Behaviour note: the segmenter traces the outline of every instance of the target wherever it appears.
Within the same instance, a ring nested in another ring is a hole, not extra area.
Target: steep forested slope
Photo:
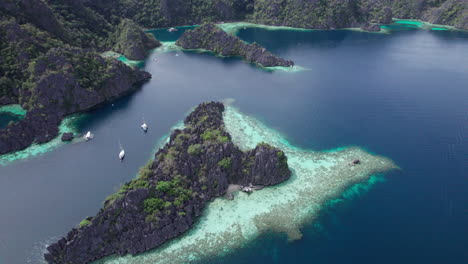
[[[154,37],[145,33],[141,27],[150,28],[227,21],[247,21],[271,25],[280,25],[309,28],[325,28],[362,27],[372,30],[368,23],[390,23],[393,17],[421,19],[429,22],[449,25],[468,30],[468,0],[187,0],[0,0],[0,105],[19,103],[28,111],[57,104],[47,104],[49,98],[41,98],[46,94],[61,102],[67,101],[67,105],[76,105],[69,93],[76,94],[82,89],[98,92],[101,86],[106,85],[116,78],[115,74],[122,73],[129,78],[122,82],[129,85],[129,89],[149,76],[136,69],[126,69],[127,66],[100,58],[98,52],[112,50],[122,53],[131,59],[143,59],[149,50],[161,45]],[[50,90],[41,94],[37,88],[45,74],[56,71],[63,76],[72,76],[78,85],[68,86],[66,94],[56,88],[60,87],[49,76]],[[62,60],[71,62],[60,67],[40,64],[45,69],[36,71],[39,61],[52,60],[59,50],[63,54],[73,54]],[[7,128],[0,131],[0,153],[22,148],[28,144],[19,144],[14,147],[4,142],[12,139],[4,135],[12,135]],[[103,75],[94,74],[97,66],[100,70],[107,69]],[[65,115],[74,112],[62,109],[58,110]],[[102,101],[108,100],[117,94],[111,94]],[[37,138],[28,138],[27,142],[34,142]],[[61,120],[62,116],[51,118]],[[87,109],[78,107],[76,111]],[[109,70],[118,68],[122,71]],[[120,86],[117,90],[122,91]]]

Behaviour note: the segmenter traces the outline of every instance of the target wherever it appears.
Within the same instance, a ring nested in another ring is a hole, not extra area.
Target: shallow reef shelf
[[[63,133],[72,133],[77,134],[77,130],[75,125],[77,120],[83,117],[83,114],[77,114],[65,118],[61,123],[59,127],[59,133],[57,137],[46,143],[40,144],[34,144],[23,150],[11,153],[0,155],[0,165],[5,166],[13,162],[21,160],[38,156],[53,150],[67,143],[62,142],[61,137]],[[74,142],[81,140],[79,139],[75,139]]]
[[[445,31],[450,30],[457,31],[461,31],[461,29],[458,29],[452,26],[441,25],[437,24],[433,24],[419,20],[407,19],[394,19],[392,24],[383,25],[380,27],[384,30],[390,30],[388,31],[395,30],[409,28],[423,29],[426,30]]]
[[[175,41],[162,41],[162,46],[161,46],[157,48],[152,52],[155,54],[161,54],[180,51],[192,52],[201,53],[208,53],[220,58],[226,58],[226,56],[219,55],[212,52],[212,51],[201,49],[185,49],[175,44]],[[286,67],[279,66],[273,67],[263,67],[262,65],[250,63],[251,64],[263,70],[271,72],[299,72],[308,70],[308,69],[300,66]]]
[[[20,106],[21,105],[15,104],[10,104],[12,105],[8,105],[0,106],[0,113],[4,112],[10,113],[15,115],[24,116],[25,116],[27,111]]]
[[[268,30],[285,30],[302,31],[307,32],[314,31],[314,29],[299,28],[284,26],[271,26],[265,25],[246,22],[232,22],[228,23],[222,23],[216,24],[225,31],[230,34],[236,35],[240,29],[253,28],[260,28]]]
[[[177,42],[173,41],[161,41],[161,43],[162,45],[154,50],[153,53],[160,54],[172,52],[176,51],[180,51],[185,50],[175,44]]]
[[[386,34],[391,33],[391,31],[403,28],[416,28],[430,30],[439,30],[437,31],[452,30],[458,31],[462,30],[451,26],[441,25],[437,24],[433,24],[419,20],[397,19],[393,19],[393,24],[381,25],[381,31],[377,32],[369,32],[364,30],[360,28],[345,28],[333,29],[336,30],[347,30],[377,34],[381,33]],[[252,28],[260,28],[272,31],[275,30],[282,30],[299,31],[308,32],[318,30],[316,29],[299,28],[284,26],[271,26],[259,24],[244,22],[234,22],[230,23],[224,23],[216,24],[220,27],[225,31],[231,34],[236,35],[241,29]]]
[[[105,58],[112,58],[121,61],[129,66],[136,67],[140,68],[144,66],[145,62],[146,61],[131,60],[127,58],[123,55],[112,51],[108,51],[101,53],[101,56]]]
[[[94,262],[101,264],[126,264],[185,263],[202,260],[208,257],[221,256],[234,252],[237,248],[244,247],[262,234],[272,231],[286,233],[291,240],[302,238],[301,227],[317,218],[322,208],[331,205],[327,201],[340,202],[336,199],[349,199],[342,194],[350,193],[355,194],[367,190],[361,186],[370,186],[376,181],[371,176],[399,168],[389,159],[381,156],[373,155],[357,147],[340,149],[323,152],[303,149],[293,146],[278,132],[269,128],[254,118],[244,114],[232,106],[227,106],[224,115],[226,129],[231,135],[234,143],[244,150],[252,149],[261,141],[282,149],[288,157],[288,163],[293,172],[292,177],[282,184],[265,188],[250,195],[243,193],[236,193],[234,200],[218,198],[208,204],[197,224],[190,230],[178,238],[167,243],[161,247],[136,256],[113,256]],[[354,159],[360,159],[362,164],[354,166],[348,164]]]
[[[310,70],[301,66],[296,66],[296,65],[292,67],[274,66],[276,67],[260,67],[263,69],[267,71],[275,72],[289,72],[293,73],[296,72],[300,72]]]

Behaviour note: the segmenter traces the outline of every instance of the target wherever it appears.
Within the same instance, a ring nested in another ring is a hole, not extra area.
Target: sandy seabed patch
[[[309,223],[315,219],[326,202],[338,197],[349,187],[369,180],[371,175],[382,173],[398,168],[390,159],[380,156],[373,155],[358,147],[344,148],[328,151],[317,151],[307,150],[292,146],[280,133],[267,127],[254,118],[242,113],[233,106],[227,105],[224,117],[226,129],[231,135],[234,143],[244,150],[253,149],[259,142],[265,142],[281,149],[285,152],[288,158],[288,163],[293,173],[290,179],[281,184],[265,188],[250,195],[243,193],[237,193],[234,200],[229,200],[222,198],[215,199],[207,205],[202,215],[193,228],[177,238],[158,248],[136,256],[112,256],[96,262],[102,264],[128,264],[185,263],[215,256],[222,256],[246,245],[267,231],[282,232],[287,234],[290,239],[299,239],[302,235],[300,229],[304,224]],[[361,165],[350,166],[349,163],[355,159],[361,159]]]

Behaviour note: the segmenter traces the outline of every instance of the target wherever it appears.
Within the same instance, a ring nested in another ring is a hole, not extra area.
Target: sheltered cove
[[[23,150],[5,154],[0,156],[0,164],[5,165],[13,161],[36,156],[59,147],[63,143],[58,139],[64,132],[75,132],[72,123],[76,116],[65,119],[59,129],[60,131],[59,136],[50,142],[43,144],[35,144]],[[438,31],[447,30],[462,30],[449,26],[432,24],[418,20],[414,20],[394,19],[394,24],[382,25],[382,31],[377,33],[390,33],[395,26],[399,26],[429,30],[434,30]],[[272,26],[257,24],[246,22],[230,22],[217,25],[230,34],[237,34],[240,29],[245,28],[262,28],[268,30],[292,30],[310,32],[316,29],[297,28],[284,26]],[[137,61],[128,59],[124,55],[110,51],[100,54],[104,57],[113,58],[119,60],[130,66],[137,67],[141,67],[145,61]],[[190,51],[175,45],[175,41],[161,41],[162,45],[152,51],[157,54],[179,51]],[[261,67],[261,69],[270,71],[298,72],[308,70],[300,66],[295,66],[294,68],[286,67]],[[5,105],[0,108],[0,111],[6,112],[10,112],[15,114],[24,115],[25,113],[19,105]],[[205,50],[191,50],[198,52],[210,52]],[[363,31],[354,27],[347,30],[354,30]],[[193,27],[191,26],[183,26],[179,28]],[[146,31],[151,32],[152,30]],[[223,56],[215,55],[221,57]]]
[[[111,58],[116,59],[124,63],[129,66],[133,67],[137,67],[142,68],[140,67],[144,66],[145,61],[143,60],[133,60],[129,59],[123,55],[119,53],[112,51],[108,51],[101,53],[101,56],[105,58]]]
[[[392,25],[409,25],[414,28],[429,30],[452,30],[459,31],[463,30],[450,26],[437,24],[433,24],[419,20],[411,19],[402,19],[394,18],[392,24],[380,24],[381,31],[373,32],[366,31],[360,28],[347,28],[329,29],[332,30],[349,30],[362,32],[375,33],[384,33],[386,34],[391,33]],[[267,30],[271,31],[280,30],[287,30],[309,32],[320,30],[328,30],[326,29],[318,29],[300,28],[284,26],[274,26],[258,24],[247,22],[231,22],[219,24],[217,25],[229,34],[238,35],[239,30],[247,28],[258,28]]]
[[[357,147],[322,152],[300,149],[289,144],[286,139],[277,132],[267,127],[255,119],[242,113],[232,106],[227,106],[224,115],[227,132],[231,134],[233,142],[244,151],[250,149],[260,142],[265,142],[284,151],[288,158],[288,163],[293,173],[289,180],[279,185],[267,188],[249,195],[242,193],[237,193],[234,200],[216,199],[208,204],[199,220],[191,230],[158,248],[136,256],[116,257],[112,256],[94,263],[103,264],[170,263],[183,263],[200,260],[207,257],[216,256],[227,254],[253,240],[266,231],[270,231],[286,233],[290,239],[298,239],[302,236],[299,228],[315,219],[326,202],[339,196],[348,187],[354,184],[365,182],[371,184],[376,181],[371,175],[387,172],[398,168],[392,161],[384,157],[372,155]],[[363,163],[357,166],[348,166],[349,161],[358,157]]]
[[[161,41],[162,45],[154,50],[154,54],[161,54],[174,52],[181,51],[191,52],[206,53],[212,54],[214,56],[221,58],[226,58],[226,56],[219,55],[207,50],[199,49],[185,49],[175,44],[175,41]],[[264,67],[260,65],[256,65],[254,66],[262,70],[273,72],[299,72],[308,70],[309,69],[296,65],[293,67],[285,67],[281,66],[269,67]]]
[[[388,24],[380,25],[381,31],[373,32],[366,31],[360,28],[348,28],[332,29],[335,30],[347,30],[379,34],[389,34],[393,31],[391,30],[400,27],[407,27],[428,30],[435,30],[439,31],[448,30],[461,30],[451,26],[433,24],[417,20],[397,19],[396,17],[393,24]],[[233,35],[238,35],[239,30],[247,28],[258,28],[271,31],[280,30],[286,30],[308,32],[317,31],[318,29],[299,28],[284,26],[274,26],[258,24],[247,22],[229,22],[225,23],[219,23],[216,25],[227,33]],[[178,51],[190,51],[202,53],[209,53],[221,58],[225,57],[203,49],[185,49],[176,45],[176,41],[161,41],[162,45],[154,50],[155,54],[160,54]],[[308,70],[308,69],[297,65],[293,67],[284,67],[280,66],[274,67],[263,67],[260,65],[256,65],[261,69],[269,71],[299,72]],[[130,65],[135,65],[139,62],[133,61],[128,62],[124,58],[122,61]],[[199,26],[196,25],[192,26],[181,26],[176,28],[183,29],[190,28]],[[155,33],[155,29],[145,31],[148,32]]]
[[[224,56],[218,53],[208,50],[200,48],[194,49],[184,48],[178,45],[176,45],[176,41],[161,41],[162,45],[154,50],[155,54],[160,54],[172,52],[177,51],[182,51],[204,53],[208,53],[220,58],[233,57],[231,56]],[[297,72],[306,70],[305,68],[298,66],[293,66],[289,67],[285,66],[263,66],[263,64],[250,62],[251,63],[260,69],[273,72],[274,71]],[[236,32],[231,31],[233,30],[226,31],[224,26],[227,24],[215,24],[220,28],[227,33],[236,36]],[[178,28],[199,28],[199,26],[183,26]],[[238,25],[236,24],[242,25],[246,23],[240,22],[238,23],[226,23],[231,25]],[[155,33],[155,30],[150,30],[146,31]],[[257,25],[258,27],[263,26],[261,25]],[[255,23],[251,25],[256,25]],[[184,38],[182,36],[180,39]],[[241,41],[245,43],[247,42]]]
[[[124,185],[121,190],[107,198],[103,208],[93,217],[87,218],[77,229],[73,229],[63,238],[48,247],[44,258],[51,263],[86,263],[113,254],[123,255],[140,253],[156,247],[190,229],[209,200],[224,194],[230,184],[270,186],[286,181],[291,175],[287,162],[287,158],[281,150],[266,144],[260,144],[253,150],[243,152],[232,143],[230,135],[224,130],[223,114],[225,107],[222,103],[211,102],[201,104],[184,119],[185,129],[175,130],[171,133],[170,142],[160,149],[153,160],[143,168],[138,178]]]
[[[213,23],[208,23],[188,31],[185,31],[180,38],[176,41],[176,45],[180,46],[187,49],[204,49],[223,56],[228,56],[241,57],[244,61],[265,67],[273,67],[277,66],[288,67],[293,67],[295,62],[282,58],[271,53],[267,49],[256,43],[247,43],[236,36],[228,33]]]
[[[61,136],[65,133],[72,133],[77,134],[78,132],[75,125],[77,120],[81,118],[84,114],[77,114],[64,118],[59,126],[59,131],[58,136],[48,142],[41,144],[33,144],[23,150],[13,152],[1,155],[0,156],[0,165],[5,166],[13,162],[21,160],[38,156],[55,149],[66,143],[61,140]]]
[[[15,115],[24,116],[26,115],[26,110],[25,110],[18,104],[10,104],[12,105],[8,105],[0,106],[0,113],[5,112],[7,112]]]

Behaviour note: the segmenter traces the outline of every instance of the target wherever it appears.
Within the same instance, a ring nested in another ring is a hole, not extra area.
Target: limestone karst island
[[[466,205],[468,139],[467,135],[468,61],[468,0],[27,0],[0,0],[0,241],[0,264],[79,264],[288,263],[464,263],[468,241]]]

